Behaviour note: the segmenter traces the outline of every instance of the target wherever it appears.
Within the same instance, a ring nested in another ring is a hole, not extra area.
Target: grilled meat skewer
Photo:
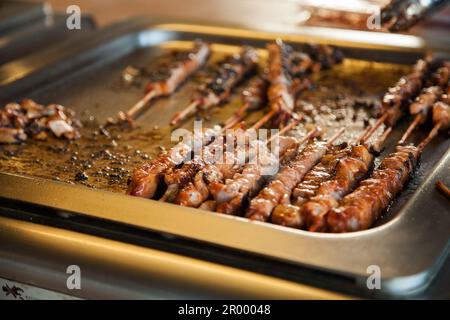
[[[302,90],[311,86],[310,80],[306,77],[312,73],[316,73],[322,69],[330,68],[333,65],[342,62],[343,58],[341,51],[333,47],[322,45],[307,45],[305,51],[307,52],[298,52],[293,50],[290,46],[280,43],[281,49],[285,51],[284,67],[288,77],[292,77],[291,90],[294,97]],[[249,88],[243,92],[243,105],[237,110],[236,115],[242,115],[248,111],[258,109],[267,100],[266,91],[268,84],[269,75],[265,75],[257,78],[253,83],[250,83]],[[269,70],[273,65],[274,69],[279,67],[274,65],[280,57],[276,54],[269,57]],[[273,108],[267,118],[261,119],[261,122],[268,121],[271,117],[275,116],[278,110]],[[234,117],[232,117],[225,122],[232,121]],[[256,100],[252,97],[262,97]],[[272,76],[272,83],[275,81]],[[247,94],[249,94],[250,100],[248,99]],[[263,91],[263,94],[257,94]]]
[[[327,222],[328,230],[332,232],[348,232],[362,230],[369,228],[380,216],[394,198],[404,187],[409,178],[413,174],[420,156],[424,149],[438,133],[441,128],[448,129],[450,126],[450,106],[442,102],[437,102],[433,107],[433,121],[435,125],[428,135],[417,147],[413,146],[397,146],[397,151],[389,155],[382,161],[378,169],[375,170],[370,178],[363,181],[357,189],[343,198],[339,203],[338,207],[332,209],[327,216]]]
[[[417,126],[423,124],[426,120],[430,110],[434,104],[439,98],[442,93],[441,87],[434,86],[423,89],[421,94],[417,97],[415,102],[410,105],[409,111],[411,115],[415,117],[413,121],[397,144],[404,144],[407,139],[413,131]]]
[[[257,163],[247,163],[241,173],[236,174],[233,178],[228,180],[223,184],[218,183],[211,185],[211,192],[214,197],[217,204],[216,212],[235,215],[240,213],[246,201],[258,193],[261,189],[269,177],[264,176],[264,165],[271,163],[275,160],[271,152],[263,153],[262,159],[259,158]],[[300,140],[290,137],[280,138],[280,144],[278,152],[281,159],[276,161],[280,164],[283,155],[291,150],[295,150],[305,142],[321,133],[316,127]]]
[[[299,92],[311,86],[311,81],[307,76],[312,73],[331,67],[331,65],[342,62],[343,57],[341,52],[337,49],[329,46],[321,45],[311,45],[307,46],[308,53],[294,51],[291,46],[285,44],[280,40],[266,46],[269,53],[268,66],[268,72],[267,76],[269,85],[267,92],[269,102],[270,112],[259,122],[264,123],[276,116],[276,125],[281,126],[285,124],[291,117],[296,116],[293,112],[295,98]]]
[[[248,159],[243,163],[238,158],[241,151],[238,149],[253,150],[257,150],[260,141],[256,140],[257,141],[248,141],[243,145],[239,145],[236,151],[232,153],[225,151],[224,158],[224,163],[219,163],[212,161],[206,165],[203,169],[197,172],[193,181],[188,183],[178,194],[174,202],[183,206],[197,207],[209,198],[210,194],[210,186],[214,183],[220,183],[233,177],[236,173],[241,171],[245,163]],[[275,136],[270,139],[269,142],[294,126],[298,124],[298,122],[294,122],[282,130]]]
[[[166,153],[162,153],[158,157],[135,168],[132,174],[128,190],[128,194],[146,198],[153,198],[163,178],[167,171],[186,161],[192,153],[193,149],[192,143],[186,143],[182,141],[177,144]],[[216,130],[206,130],[202,135],[202,145],[206,145],[213,141],[217,134]]]
[[[178,194],[179,190],[187,184],[193,181],[196,174],[207,167],[215,164],[215,155],[217,151],[221,153],[224,149],[224,144],[232,141],[233,145],[235,144],[237,137],[234,132],[232,134],[228,134],[225,140],[223,136],[216,138],[214,142],[203,147],[199,156],[196,157],[192,160],[183,164],[180,168],[173,168],[167,171],[165,175],[165,182],[168,187],[160,201],[173,202]],[[257,130],[261,124],[258,122],[248,130]],[[219,166],[224,170],[228,166]],[[225,155],[231,157],[233,156],[226,152]],[[216,170],[218,168],[209,168],[209,170]],[[245,141],[246,144],[249,141]]]
[[[150,76],[149,82],[146,87],[146,95],[128,110],[129,111],[119,113],[119,120],[131,122],[143,109],[152,99],[159,97],[168,96],[175,92],[180,86],[184,82],[206,63],[211,53],[209,45],[203,42],[204,41],[196,40],[192,49],[187,51],[181,51],[174,53],[172,60],[168,65],[162,65],[153,73]],[[108,122],[114,122],[111,118]]]
[[[228,214],[237,214],[239,210],[244,204],[245,196],[251,196],[255,193],[252,193],[253,190],[259,190],[262,186],[264,182],[263,170],[267,166],[279,165],[278,159],[264,144],[259,145],[257,163],[247,163],[240,172],[238,172],[230,179],[228,179],[223,182],[215,182],[210,185],[210,191],[215,200],[216,204],[215,211]],[[293,147],[286,144],[283,145],[288,148]],[[281,154],[286,150],[279,150]]]
[[[442,98],[442,90],[448,83],[450,76],[450,63],[447,62],[434,73],[431,76],[431,83],[436,84],[422,90],[421,94],[416,98],[415,102],[410,105],[409,110],[410,115],[415,116],[413,121],[408,128],[398,143],[403,144],[418,125],[422,125],[426,121],[435,102]]]
[[[329,211],[338,205],[339,200],[354,189],[363,178],[365,178],[374,164],[375,157],[382,144],[390,133],[392,128],[388,128],[377,141],[374,146],[368,146],[364,144],[357,145],[352,147],[348,155],[337,164],[334,178],[321,184],[316,195],[303,205],[301,210],[301,214],[309,231],[320,232],[327,231],[326,217]]]
[[[237,123],[243,119],[248,112],[254,111],[264,107],[267,100],[267,89],[268,83],[266,77],[257,77],[251,80],[246,89],[242,92],[241,97],[242,103],[240,107],[235,111],[234,115],[225,121],[225,125],[233,125]]]
[[[364,144],[363,136],[366,140],[370,137],[365,134],[372,128],[368,127],[356,141],[355,146],[347,146],[347,144],[343,144],[331,147],[318,164],[311,169],[297,186],[293,190],[290,203],[277,205],[272,214],[271,219],[273,223],[290,227],[299,228],[303,226],[308,215],[302,212],[303,205],[315,196],[323,192],[322,184],[328,181],[334,180],[335,172],[339,172],[341,165],[345,168],[351,168],[348,164],[348,157],[354,154],[359,155],[363,154],[356,146],[360,144]],[[374,147],[379,148],[380,142]],[[354,162],[350,159],[350,163]],[[347,162],[347,165],[342,164]]]
[[[276,205],[288,202],[293,189],[301,180],[304,176],[314,165],[318,163],[334,141],[344,130],[342,129],[333,136],[328,142],[316,141],[307,145],[287,166],[282,168],[275,176],[273,180],[263,189],[259,193],[256,197],[252,199],[246,213],[246,217],[252,220],[268,221],[272,212]]]
[[[292,192],[290,204],[280,204],[276,206],[272,213],[271,222],[280,225],[298,228],[303,227],[304,220],[300,212],[300,209],[304,202],[316,194],[321,183],[330,179],[338,162],[348,154],[347,144],[343,142],[343,144],[332,146],[317,165],[315,165],[295,187]]]
[[[173,152],[161,155],[150,163],[146,163],[136,168],[132,175],[131,182],[128,189],[128,193],[132,195],[148,198],[153,198],[158,187],[163,180],[164,176],[168,176],[168,173],[174,170],[177,165],[184,162],[184,159],[190,155],[192,150],[191,146],[180,143],[173,148]],[[162,200],[169,200],[178,193],[179,184],[184,184],[184,181],[189,181],[188,174],[183,173],[186,178],[180,178],[179,183],[167,184],[172,185],[165,195]],[[203,146],[208,145],[218,133],[208,130],[203,141]],[[261,90],[254,90],[251,94],[246,95],[249,101],[256,101],[260,99]],[[193,160],[189,165],[191,172],[197,172],[201,165]],[[234,121],[227,123],[223,130],[228,129],[234,126]],[[256,130],[265,122],[258,122],[251,127]],[[181,171],[176,171],[180,173]]]
[[[398,121],[403,115],[403,110],[419,93],[425,82],[427,76],[432,68],[432,62],[430,57],[426,57],[425,59],[421,59],[416,62],[411,73],[405,76],[401,77],[394,87],[389,88],[387,93],[383,96],[381,113],[382,115],[375,123],[372,128],[366,135],[370,135],[374,132],[384,123],[389,127],[394,127]]]
[[[292,65],[291,62],[292,48],[279,40],[275,42],[267,45],[267,49],[269,53],[268,72],[269,85],[268,92],[268,98],[270,109],[270,117],[277,116],[276,122],[278,125],[286,122],[292,116],[294,108],[295,97],[298,91],[303,87],[305,82],[293,77],[290,69]]]
[[[379,167],[373,173],[371,177],[361,182],[359,187],[351,193],[347,195],[339,202],[339,206],[331,209],[327,216],[327,223],[328,231],[333,232],[350,232],[367,229],[379,218],[381,214],[389,205],[399,192],[403,189],[416,167],[419,158],[424,148],[436,134],[432,132],[419,146],[397,146],[397,151],[384,158]]]
[[[193,115],[199,110],[204,111],[211,109],[211,108],[224,102],[228,99],[233,89],[247,76],[256,70],[259,58],[256,50],[250,47],[243,47],[239,54],[229,56],[219,63],[218,67],[211,78],[197,90],[190,104],[183,110],[177,113],[171,120],[171,125],[176,125],[185,119]]]
[[[226,134],[228,135],[218,137],[211,143],[202,147],[200,154],[195,156],[192,160],[186,162],[179,168],[171,168],[167,170],[164,177],[164,181],[167,186],[167,189],[164,194],[159,201],[172,202],[180,189],[192,180],[198,171],[202,169],[209,163],[214,160],[214,156],[216,149],[221,149],[227,142],[231,140],[234,142],[235,138],[233,134]]]

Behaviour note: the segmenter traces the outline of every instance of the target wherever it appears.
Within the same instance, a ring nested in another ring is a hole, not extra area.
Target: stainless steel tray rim
[[[153,28],[186,32],[198,32],[206,27],[210,33],[217,35],[231,37],[238,37],[233,34],[240,34],[242,38],[242,31],[249,31],[244,34],[255,38],[255,32],[258,38],[263,39],[272,39],[280,38],[289,41],[303,41],[307,38],[312,42],[329,42],[331,32],[334,36],[334,40],[350,46],[374,46],[381,47],[387,50],[394,48],[399,49],[403,48],[409,51],[412,49],[419,50],[423,50],[425,46],[423,39],[415,35],[398,34],[369,31],[341,29],[336,33],[336,29],[324,27],[313,27],[309,26],[293,27],[285,26],[276,28],[270,27],[271,28],[258,27],[258,30],[249,29],[242,26],[222,26],[202,25],[185,22],[165,22],[161,23],[155,23],[147,29]],[[140,38],[144,45],[150,43],[145,32]]]

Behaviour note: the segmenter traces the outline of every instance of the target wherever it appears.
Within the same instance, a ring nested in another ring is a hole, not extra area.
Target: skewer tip
[[[442,124],[441,123],[437,123],[430,132],[428,136],[417,146],[417,148],[420,152],[435,138],[438,134]]]
[[[444,195],[449,199],[450,199],[450,189],[441,181],[437,181],[436,184],[436,188]]]
[[[410,124],[405,132],[401,138],[397,143],[399,145],[404,145],[406,141],[410,136],[422,119],[422,114],[418,114],[414,119],[412,123]]]
[[[388,116],[388,113],[384,113],[381,117],[379,117],[370,129],[365,132],[367,133],[360,138],[361,143],[365,142],[377,129],[381,126]]]
[[[178,124],[183,120],[188,117],[191,113],[194,113],[197,107],[200,103],[198,100],[194,100],[184,109],[179,112],[177,112],[171,120],[170,123],[170,125],[174,126]]]
[[[330,137],[327,143],[329,145],[330,145],[339,137],[340,137],[345,130],[345,128],[343,128],[339,129],[332,137]]]

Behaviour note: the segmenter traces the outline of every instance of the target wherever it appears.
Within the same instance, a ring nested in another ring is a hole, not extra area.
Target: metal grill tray
[[[434,183],[440,179],[449,185],[450,141],[440,136],[425,151],[420,169],[392,207],[388,216],[381,225],[366,231],[344,234],[319,234],[276,226],[268,223],[250,222],[244,218],[227,216],[119,194],[33,177],[4,173],[0,174],[0,195],[3,207],[46,208],[53,212],[64,213],[65,220],[55,216],[60,226],[69,226],[75,217],[88,218],[89,225],[76,224],[83,230],[91,232],[93,227],[111,223],[126,226],[129,233],[145,232],[162,235],[168,251],[183,241],[191,241],[206,260],[219,255],[222,263],[237,263],[240,267],[341,290],[372,294],[366,287],[367,269],[372,264],[381,268],[382,290],[374,294],[404,294],[416,292],[429,284],[448,252],[450,220],[448,201],[435,190]],[[124,66],[148,60],[160,52],[160,47],[174,41],[188,41],[199,38],[218,44],[231,46],[247,44],[263,48],[266,42],[280,36],[297,47],[306,41],[323,42],[340,45],[348,58],[406,64],[416,61],[421,53],[420,41],[409,36],[383,35],[385,45],[368,43],[365,32],[356,31],[348,33],[324,28],[303,28],[295,34],[284,34],[222,26],[211,26],[194,23],[163,23],[145,19],[137,19],[128,23],[123,23],[95,32],[87,37],[23,60],[30,67],[18,74],[14,70],[15,62],[0,68],[0,100],[4,102],[23,97],[31,97],[40,101],[66,104],[80,113],[91,105],[98,104],[93,112],[100,121],[134,101],[143,93],[137,90],[130,93],[119,93],[106,87],[107,79],[113,79]],[[141,125],[150,127],[157,123],[166,124],[176,108],[181,108],[188,100],[188,94],[182,102],[160,101],[139,120]],[[392,139],[396,139],[408,123],[404,122],[394,133]],[[126,236],[123,231],[120,236],[125,242]],[[380,35],[370,32],[375,40]],[[417,134],[422,137],[426,131]],[[103,234],[108,236],[108,229]]]
[[[66,26],[66,22],[67,16],[57,14],[27,25],[24,27],[9,33],[3,36],[0,35],[0,65],[4,64],[10,61],[17,60],[29,54],[33,54],[50,46],[59,43],[64,40],[81,33],[88,32],[95,28],[95,22],[91,16],[81,16],[81,30],[69,30]]]

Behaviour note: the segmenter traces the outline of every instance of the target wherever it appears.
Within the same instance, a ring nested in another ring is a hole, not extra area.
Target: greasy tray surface
[[[386,290],[407,290],[425,283],[444,254],[448,241],[448,230],[450,219],[445,213],[445,200],[433,188],[434,179],[446,179],[450,154],[446,155],[439,165],[435,165],[449,147],[449,141],[439,137],[425,152],[418,174],[396,202],[384,221],[391,220],[380,227],[364,232],[342,235],[316,234],[254,222],[250,223],[244,219],[219,215],[157,202],[33,178],[26,178],[4,174],[0,175],[0,196],[34,203],[186,237],[258,254],[275,259],[335,272],[361,279],[364,287],[367,266],[375,264],[380,266]],[[146,65],[153,58],[161,55],[166,47],[182,47],[186,43],[175,40],[191,40],[197,37],[222,43],[215,46],[216,52],[229,52],[237,49],[226,44],[247,43],[262,47],[265,41],[273,39],[274,35],[247,31],[235,32],[231,38],[208,33],[215,29],[197,27],[195,32],[189,30],[189,25],[173,25],[166,31],[163,25],[138,33],[138,37],[123,37],[118,32],[116,42],[129,47],[122,55],[69,76],[55,84],[24,94],[43,102],[56,102],[72,107],[89,124],[93,125],[136,101],[142,95],[142,88],[123,89],[115,85],[121,70],[128,65]],[[126,174],[116,176],[97,174],[95,164],[91,169],[79,161],[104,148],[111,148],[113,157],[101,155],[98,166],[103,167],[110,161],[125,160],[119,165],[129,171],[146,154],[152,156],[157,152],[155,145],[168,145],[168,128],[153,129],[154,125],[165,126],[174,111],[185,105],[189,97],[188,93],[196,82],[190,81],[174,97],[157,101],[151,109],[139,119],[140,128],[134,132],[111,133],[112,137],[99,137],[88,142],[89,149],[83,141],[70,146],[60,142],[34,143],[26,147],[6,147],[0,162],[3,171],[72,181],[76,169],[89,169],[93,176],[86,184],[107,190],[123,192]],[[353,97],[376,98],[408,68],[400,66],[349,60],[346,64],[324,74],[318,81],[320,90],[305,94],[304,99],[318,106],[326,100],[340,99],[334,93],[342,90]],[[239,102],[233,98],[230,105],[212,114],[212,123],[226,117]],[[92,56],[102,57],[101,43],[93,44]],[[403,124],[390,139],[391,145],[406,123]],[[46,152],[38,151],[50,144],[54,147]],[[412,54],[405,54],[409,62],[417,58]],[[294,43],[303,39],[292,36],[288,39]],[[348,50],[351,55],[358,57],[358,50]],[[423,217],[423,206],[427,206],[427,218]],[[121,159],[120,154],[131,154],[128,159]],[[416,142],[425,132],[420,132],[415,137]],[[117,146],[109,145],[115,137]],[[431,234],[434,241],[428,241]],[[405,279],[408,275],[416,278]],[[371,83],[363,80],[371,78]],[[395,51],[389,57],[395,57]]]

